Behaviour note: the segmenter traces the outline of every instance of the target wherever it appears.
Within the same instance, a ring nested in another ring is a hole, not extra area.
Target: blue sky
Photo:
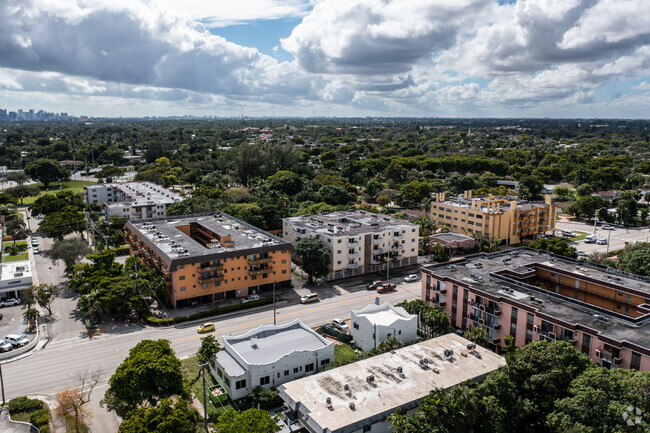
[[[242,0],[96,0],[4,0],[0,5],[0,105],[11,110],[34,108],[95,116],[203,115],[300,116],[619,117],[648,118],[650,100],[650,11],[645,0]]]

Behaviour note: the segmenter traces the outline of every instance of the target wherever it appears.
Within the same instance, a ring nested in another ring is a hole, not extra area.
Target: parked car
[[[242,303],[245,303],[258,300],[260,299],[260,296],[256,294],[252,294],[250,295],[245,297],[242,301]]]
[[[606,245],[607,243],[607,239],[605,238],[601,238],[596,241],[596,244],[601,245]]]
[[[319,300],[319,298],[318,294],[312,293],[311,294],[305,295],[301,297],[300,302],[303,304],[320,301]]]
[[[32,238],[31,241],[31,243],[33,247],[37,247],[38,245],[38,240],[36,238]]]
[[[574,232],[568,231],[562,231],[562,235],[566,237],[576,237],[576,234],[572,233]]]
[[[367,288],[369,290],[376,290],[383,282],[379,280],[380,281],[375,281],[368,285]]]
[[[5,299],[0,301],[0,307],[9,306],[19,305],[21,302],[21,300],[17,298],[8,298],[10,299]]]
[[[40,252],[39,248],[38,247],[34,247],[33,249],[33,253],[35,254],[39,254]]]
[[[592,234],[585,237],[584,242],[587,243],[595,243],[597,240],[597,236]]]
[[[578,255],[579,256],[586,256],[587,254],[586,252],[581,250],[577,250],[576,252]]]
[[[202,333],[211,332],[215,331],[215,327],[214,323],[210,322],[206,322],[198,327],[197,330],[198,333]]]
[[[332,324],[326,323],[322,325],[323,330],[331,334],[333,334],[338,331],[336,327],[335,328]]]
[[[614,230],[614,227],[610,226],[612,225],[607,224],[603,224],[601,227],[601,229],[606,230]]]
[[[12,350],[13,349],[13,345],[10,343],[3,340],[0,340],[0,352],[7,352]]]
[[[396,289],[396,285],[391,283],[385,283],[378,287],[377,292],[380,293],[384,293],[397,290]]]
[[[404,281],[408,283],[417,281],[419,277],[415,274],[410,274],[404,278]]]
[[[21,347],[26,346],[29,342],[29,340],[23,336],[16,334],[10,334],[6,336],[4,341],[11,344],[14,347]]]
[[[343,320],[339,319],[335,319],[332,321],[332,325],[340,331],[345,332],[347,332],[349,328],[348,327],[347,323]]]

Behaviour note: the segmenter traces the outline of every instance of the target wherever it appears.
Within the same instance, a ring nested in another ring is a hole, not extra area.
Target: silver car
[[[13,348],[12,344],[3,340],[0,340],[0,352],[7,352],[12,350]]]
[[[7,335],[4,341],[11,344],[12,346],[17,347],[21,347],[25,346],[29,344],[29,340],[23,336],[22,335],[14,334],[9,334],[11,335]]]

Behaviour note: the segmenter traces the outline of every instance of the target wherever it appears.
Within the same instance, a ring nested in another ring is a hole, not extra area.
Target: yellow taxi
[[[198,327],[197,330],[198,333],[202,333],[211,332],[215,331],[215,327],[214,323],[210,322],[206,322]]]

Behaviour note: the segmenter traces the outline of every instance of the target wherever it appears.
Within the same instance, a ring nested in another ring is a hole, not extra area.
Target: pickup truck
[[[383,293],[392,291],[396,290],[396,285],[392,283],[385,283],[383,284],[377,288],[377,293]]]

